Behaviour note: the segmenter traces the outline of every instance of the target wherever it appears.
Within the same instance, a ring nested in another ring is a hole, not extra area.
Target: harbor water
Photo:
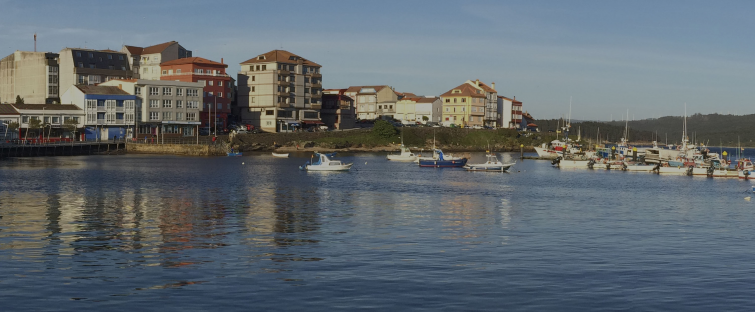
[[[338,159],[356,163],[350,172],[305,172],[298,169],[312,154],[293,154],[285,160],[265,154],[213,158],[133,155],[0,159],[0,305],[3,311],[78,310],[244,310],[248,311],[463,310],[605,311],[610,310],[750,311],[755,303],[755,202],[744,199],[752,195],[752,181],[599,170],[559,170],[546,161],[518,161],[519,153],[503,154],[504,162],[518,160],[509,173],[469,172],[459,169],[420,168],[414,163],[389,163],[383,154],[339,154]],[[474,153],[471,162],[484,161],[484,153]]]

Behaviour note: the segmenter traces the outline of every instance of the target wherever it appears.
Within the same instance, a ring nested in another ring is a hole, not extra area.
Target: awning
[[[300,125],[301,124],[297,121],[286,121],[286,122],[288,125],[289,126],[299,127]]]
[[[528,125],[527,123],[527,127],[539,127],[537,125],[533,123],[529,123]]]
[[[311,125],[315,125],[322,124],[324,125],[324,123],[318,120],[312,121],[307,120],[303,120],[302,123]]]

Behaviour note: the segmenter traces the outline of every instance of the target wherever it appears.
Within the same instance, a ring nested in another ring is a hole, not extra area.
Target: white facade
[[[116,97],[126,95],[126,93],[117,95],[109,94],[105,95],[101,94],[91,93],[90,95],[98,98],[87,98],[87,93],[83,92],[78,86],[71,86],[61,97],[61,101],[65,104],[72,104],[82,109],[85,117],[82,123],[86,126],[98,126],[127,127],[135,125],[137,103],[135,99],[116,99]]]

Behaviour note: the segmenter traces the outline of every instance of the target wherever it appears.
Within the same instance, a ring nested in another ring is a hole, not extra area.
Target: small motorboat
[[[468,163],[463,167],[469,171],[495,171],[504,172],[516,163],[503,164],[505,163],[500,162],[496,155],[488,152],[486,155],[487,160],[485,163],[475,164],[470,164]]]
[[[467,162],[467,158],[455,159],[445,159],[443,153],[440,149],[436,149],[434,152],[435,155],[437,155],[437,159],[425,159],[419,158],[419,167],[433,167],[437,168],[444,167],[463,167]]]
[[[284,158],[288,158],[289,157],[289,153],[277,153],[273,152],[272,155],[274,157]]]
[[[298,167],[302,170],[313,171],[348,171],[352,167],[353,163],[344,164],[340,160],[336,160],[330,159],[335,153],[329,154],[322,154],[315,152],[312,161],[309,161],[302,166]]]
[[[410,149],[402,144],[400,148],[400,154],[389,154],[387,157],[388,160],[395,161],[401,161],[412,162],[417,160],[417,155],[416,155],[410,151]]]

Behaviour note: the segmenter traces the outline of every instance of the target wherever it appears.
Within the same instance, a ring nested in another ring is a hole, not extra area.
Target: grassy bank
[[[549,140],[539,134],[533,134],[529,136],[520,136],[517,131],[508,129],[486,130],[451,128],[403,128],[404,142],[409,147],[421,149],[432,149],[434,137],[436,146],[448,151],[484,151],[489,147],[495,151],[518,151],[520,144],[524,145],[528,151],[533,146]],[[401,141],[401,130],[396,130],[394,134],[378,133],[370,129],[362,130],[307,133],[273,133],[240,135],[233,138],[233,144],[243,151],[262,150],[269,150],[274,149],[274,145],[286,147],[315,148],[328,149],[358,149],[381,148],[398,145]]]

